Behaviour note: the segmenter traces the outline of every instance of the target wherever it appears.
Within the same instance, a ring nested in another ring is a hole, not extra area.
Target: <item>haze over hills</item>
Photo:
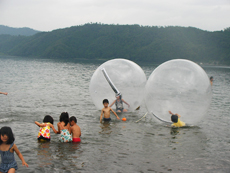
[[[180,58],[181,59],[188,59],[199,63],[220,64],[230,65],[230,33],[229,29],[222,31],[210,32],[191,27],[175,27],[171,26],[167,27],[154,27],[134,25],[113,25],[99,24],[87,24],[79,26],[75,26],[68,28],[54,30],[50,32],[41,32],[31,36],[18,36],[0,35],[0,54],[19,56],[44,58],[79,59],[93,60],[100,59],[106,60],[116,58],[125,58],[136,62],[153,63],[160,63],[172,59]]]
[[[0,35],[2,34],[13,35],[15,36],[19,35],[30,36],[35,34],[39,32],[40,31],[37,31],[33,29],[27,27],[19,28],[15,28],[2,25],[0,25]]]

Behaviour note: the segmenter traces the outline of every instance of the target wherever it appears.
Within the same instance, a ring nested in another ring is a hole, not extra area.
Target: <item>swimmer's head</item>
[[[123,96],[119,93],[120,94],[116,94],[116,99],[121,99],[122,97]]]
[[[103,101],[103,105],[104,103],[108,103],[109,105],[109,103],[108,99],[104,99]]]
[[[210,81],[213,81],[213,76],[211,76],[210,79]]]
[[[108,99],[104,99],[103,102],[104,107],[107,108],[109,104],[109,103]]]
[[[116,99],[120,99],[120,96],[116,96]]]
[[[60,122],[64,122],[65,123],[65,127],[69,122],[69,116],[68,112],[62,112],[59,119]]]
[[[4,143],[3,142],[7,144],[11,144],[13,143],[15,139],[11,128],[6,126],[4,128],[3,126],[0,130],[0,144]]]
[[[178,116],[176,115],[172,115],[171,117],[171,121],[175,123],[179,122],[178,121]]]
[[[70,117],[70,124],[73,120],[76,124],[77,122],[77,120],[75,116],[71,116],[73,117]]]
[[[53,124],[54,120],[53,119],[50,115],[46,115],[43,120],[44,123],[49,123]]]

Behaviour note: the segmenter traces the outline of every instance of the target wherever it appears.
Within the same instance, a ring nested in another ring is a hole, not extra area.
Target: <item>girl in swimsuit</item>
[[[115,99],[109,107],[113,106],[114,102],[116,107],[116,112],[126,112],[129,110],[125,109],[124,110],[123,103],[123,102],[128,105],[129,108],[130,106],[124,99],[123,100],[121,95],[117,95],[119,96],[116,96],[116,101]]]
[[[14,143],[15,138],[10,127],[2,127],[0,130],[0,149],[1,159],[0,172],[5,173],[10,172],[14,172],[18,169],[17,164],[14,157],[14,152],[16,152],[18,156],[21,160],[22,161],[22,165],[28,167],[28,165],[25,161],[22,155],[15,144]]]
[[[50,128],[53,124],[53,122],[54,122],[52,117],[50,115],[46,115],[43,120],[43,122],[41,125],[39,122],[35,121],[35,124],[39,126],[40,128],[38,135],[38,141],[42,142],[49,141],[50,141]]]
[[[70,133],[71,129],[70,130],[69,115],[67,112],[62,112],[60,116],[60,121],[61,122],[57,123],[58,129],[58,131],[53,128],[55,127],[51,126],[54,132],[58,134],[60,134],[59,139],[59,141],[64,142],[72,142],[72,137]]]

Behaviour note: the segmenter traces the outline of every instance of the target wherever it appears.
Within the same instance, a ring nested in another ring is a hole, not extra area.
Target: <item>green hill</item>
[[[1,34],[12,35],[16,36],[19,35],[30,36],[35,34],[39,32],[39,31],[34,30],[30,28],[25,27],[23,28],[15,28],[2,25],[0,25],[0,36]]]
[[[210,32],[191,27],[153,27],[134,25],[116,25],[94,24],[86,24],[82,26],[75,26],[68,28],[55,30],[51,32],[41,32],[29,37],[21,36],[0,35],[0,53],[8,55],[32,57],[52,58],[75,59],[86,59],[90,60],[99,59],[125,58],[136,62],[155,63],[160,63],[172,59],[178,58],[189,59],[196,62],[200,62],[212,64],[230,64],[230,30]]]

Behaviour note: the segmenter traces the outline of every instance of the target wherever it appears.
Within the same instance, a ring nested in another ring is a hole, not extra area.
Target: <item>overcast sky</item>
[[[56,29],[85,24],[85,23],[98,22],[106,24],[137,24],[145,26],[190,26],[202,29],[202,30],[215,31],[222,30],[230,26],[230,0],[0,0],[0,25],[4,25],[12,27],[28,27],[42,31],[50,31]]]

